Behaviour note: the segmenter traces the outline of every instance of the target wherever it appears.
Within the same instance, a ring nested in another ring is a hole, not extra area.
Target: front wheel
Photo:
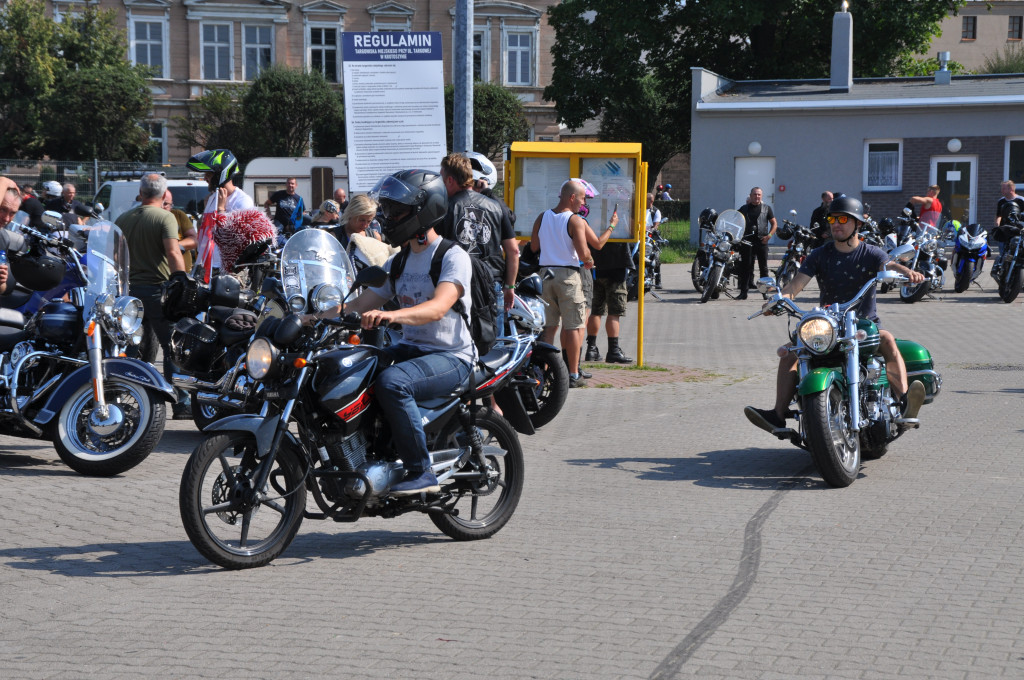
[[[777,275],[777,280],[779,291],[791,282],[798,270],[797,264],[792,260],[787,260],[780,269]]]
[[[723,272],[723,266],[720,264],[715,264],[709,275],[708,282],[702,293],[700,302],[705,303],[718,292]]]
[[[525,367],[525,371],[536,386],[531,389],[529,385],[520,386],[520,390],[530,390],[532,394],[522,394],[533,427],[538,428],[552,421],[560,411],[567,397],[569,386],[569,372],[559,352],[553,349],[539,348],[532,353],[529,363]],[[531,410],[531,406],[535,401],[537,405],[536,410]]]
[[[1022,286],[1021,269],[1019,263],[1012,262],[1008,265],[1010,269],[1005,279],[1005,281],[1000,287],[999,293],[1002,300],[1007,303],[1013,302],[1019,294]]]
[[[293,540],[302,522],[306,500],[303,471],[297,454],[289,446],[279,448],[265,485],[260,488],[254,486],[260,462],[257,458],[256,442],[251,434],[244,432],[228,432],[207,437],[191,454],[182,476],[179,493],[179,508],[183,525],[192,543],[200,553],[212,562],[230,570],[263,566],[279,556]]]
[[[922,299],[931,289],[930,279],[917,284],[909,285],[904,285],[900,287],[900,298],[903,303],[913,303]]]
[[[805,430],[811,455],[824,481],[832,487],[847,487],[855,480],[859,471],[861,458],[859,436],[850,427],[849,404],[840,386],[833,382],[825,391],[806,397],[804,402]]]
[[[499,531],[511,519],[521,496],[524,477],[524,459],[518,436],[506,420],[487,408],[476,411],[475,424],[483,443],[483,461],[471,459],[458,473],[482,473],[480,477],[447,480],[441,484],[441,493],[452,494],[452,501],[446,504],[446,513],[431,513],[430,518],[443,533],[456,540],[476,540],[488,538]],[[456,417],[438,437],[436,446],[443,448],[468,446],[468,435]]]
[[[964,260],[960,260],[959,264],[961,268],[959,272],[956,273],[954,283],[954,289],[956,293],[960,293],[964,292],[969,288],[972,278],[974,263]]]
[[[93,397],[93,385],[90,380],[78,388],[65,403],[57,417],[53,435],[53,442],[59,456],[70,468],[82,474],[93,476],[112,476],[125,472],[142,462],[151,452],[163,434],[166,417],[165,404],[140,385],[114,378],[104,379],[104,398],[107,405],[107,414],[102,414]]]
[[[700,256],[703,251],[701,251],[695,257],[691,265],[690,275],[692,283],[696,292],[702,293],[705,287],[705,284],[701,277],[704,267]]]

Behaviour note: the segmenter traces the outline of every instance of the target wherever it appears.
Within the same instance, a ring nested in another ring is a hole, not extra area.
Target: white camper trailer
[[[348,173],[347,156],[332,157],[262,157],[254,159],[245,166],[243,188],[254,200],[257,206],[262,207],[272,193],[284,189],[287,178],[295,177],[298,183],[297,192],[303,199],[308,211],[312,211],[318,208],[323,201],[332,198],[336,188],[343,188],[348,192]]]

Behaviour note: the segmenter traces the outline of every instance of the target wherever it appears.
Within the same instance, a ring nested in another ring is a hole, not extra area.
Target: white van
[[[124,212],[138,204],[140,180],[121,180],[104,182],[95,195],[94,202],[102,203],[105,207],[101,214],[102,219],[113,221]],[[174,207],[182,210],[189,214],[203,214],[205,201],[210,192],[205,181],[201,179],[167,179],[168,186],[174,198]]]
[[[244,168],[243,190],[254,199],[257,206],[262,206],[275,191],[283,190],[287,179],[293,177],[297,179],[297,193],[302,197],[307,210],[311,212],[317,209],[324,200],[331,199],[336,189],[343,188],[348,192],[348,172],[347,155],[333,157],[262,157],[251,160]]]

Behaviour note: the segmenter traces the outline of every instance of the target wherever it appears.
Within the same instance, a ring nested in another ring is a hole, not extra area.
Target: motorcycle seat
[[[6,352],[12,350],[18,343],[27,339],[29,334],[26,330],[5,326],[0,326],[0,351]]]
[[[219,336],[224,345],[229,347],[238,343],[247,341],[255,331],[258,324],[258,318],[253,312],[235,307],[219,326],[218,330]]]
[[[0,326],[10,328],[21,330],[25,329],[25,318],[23,313],[15,309],[0,308]]]
[[[228,318],[235,313],[245,311],[236,307],[222,306],[211,306],[207,312],[206,319],[207,323],[219,329]]]

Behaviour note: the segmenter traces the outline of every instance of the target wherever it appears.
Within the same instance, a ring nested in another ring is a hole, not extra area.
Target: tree
[[[0,137],[0,155],[18,157],[46,155],[73,160],[98,157],[135,160],[143,157],[149,145],[147,134],[138,124],[146,118],[151,107],[151,98],[146,79],[149,73],[146,68],[133,66],[126,59],[127,43],[124,31],[118,27],[115,11],[86,6],[59,24],[46,17],[44,3],[39,0],[11,0],[0,11]]]
[[[544,98],[555,102],[559,121],[574,129],[590,119],[610,113],[613,120],[602,127],[602,138],[628,139],[630,115],[637,130],[630,140],[643,142],[652,184],[660,168],[656,157],[689,149],[691,67],[700,66],[735,79],[810,78],[828,77],[831,51],[831,22],[837,3],[814,0],[766,0],[756,3],[745,0],[652,0],[565,0],[549,9],[548,16],[557,36],[552,50],[554,73]],[[940,21],[963,5],[965,0],[857,0],[854,24],[854,72],[858,77],[893,75],[911,54],[925,50]],[[658,121],[657,131],[644,123]]]
[[[212,88],[190,105],[187,117],[175,117],[176,137],[180,145],[190,148],[210,149],[223,148],[231,149],[237,158],[246,143],[246,127],[241,102],[247,87],[243,85]]]
[[[476,81],[474,85],[473,128],[474,150],[491,158],[499,156],[505,146],[513,142],[527,139],[530,129],[521,100],[510,91],[500,85]],[[446,134],[449,147],[453,144],[454,85],[447,85],[444,90],[446,119]]]

